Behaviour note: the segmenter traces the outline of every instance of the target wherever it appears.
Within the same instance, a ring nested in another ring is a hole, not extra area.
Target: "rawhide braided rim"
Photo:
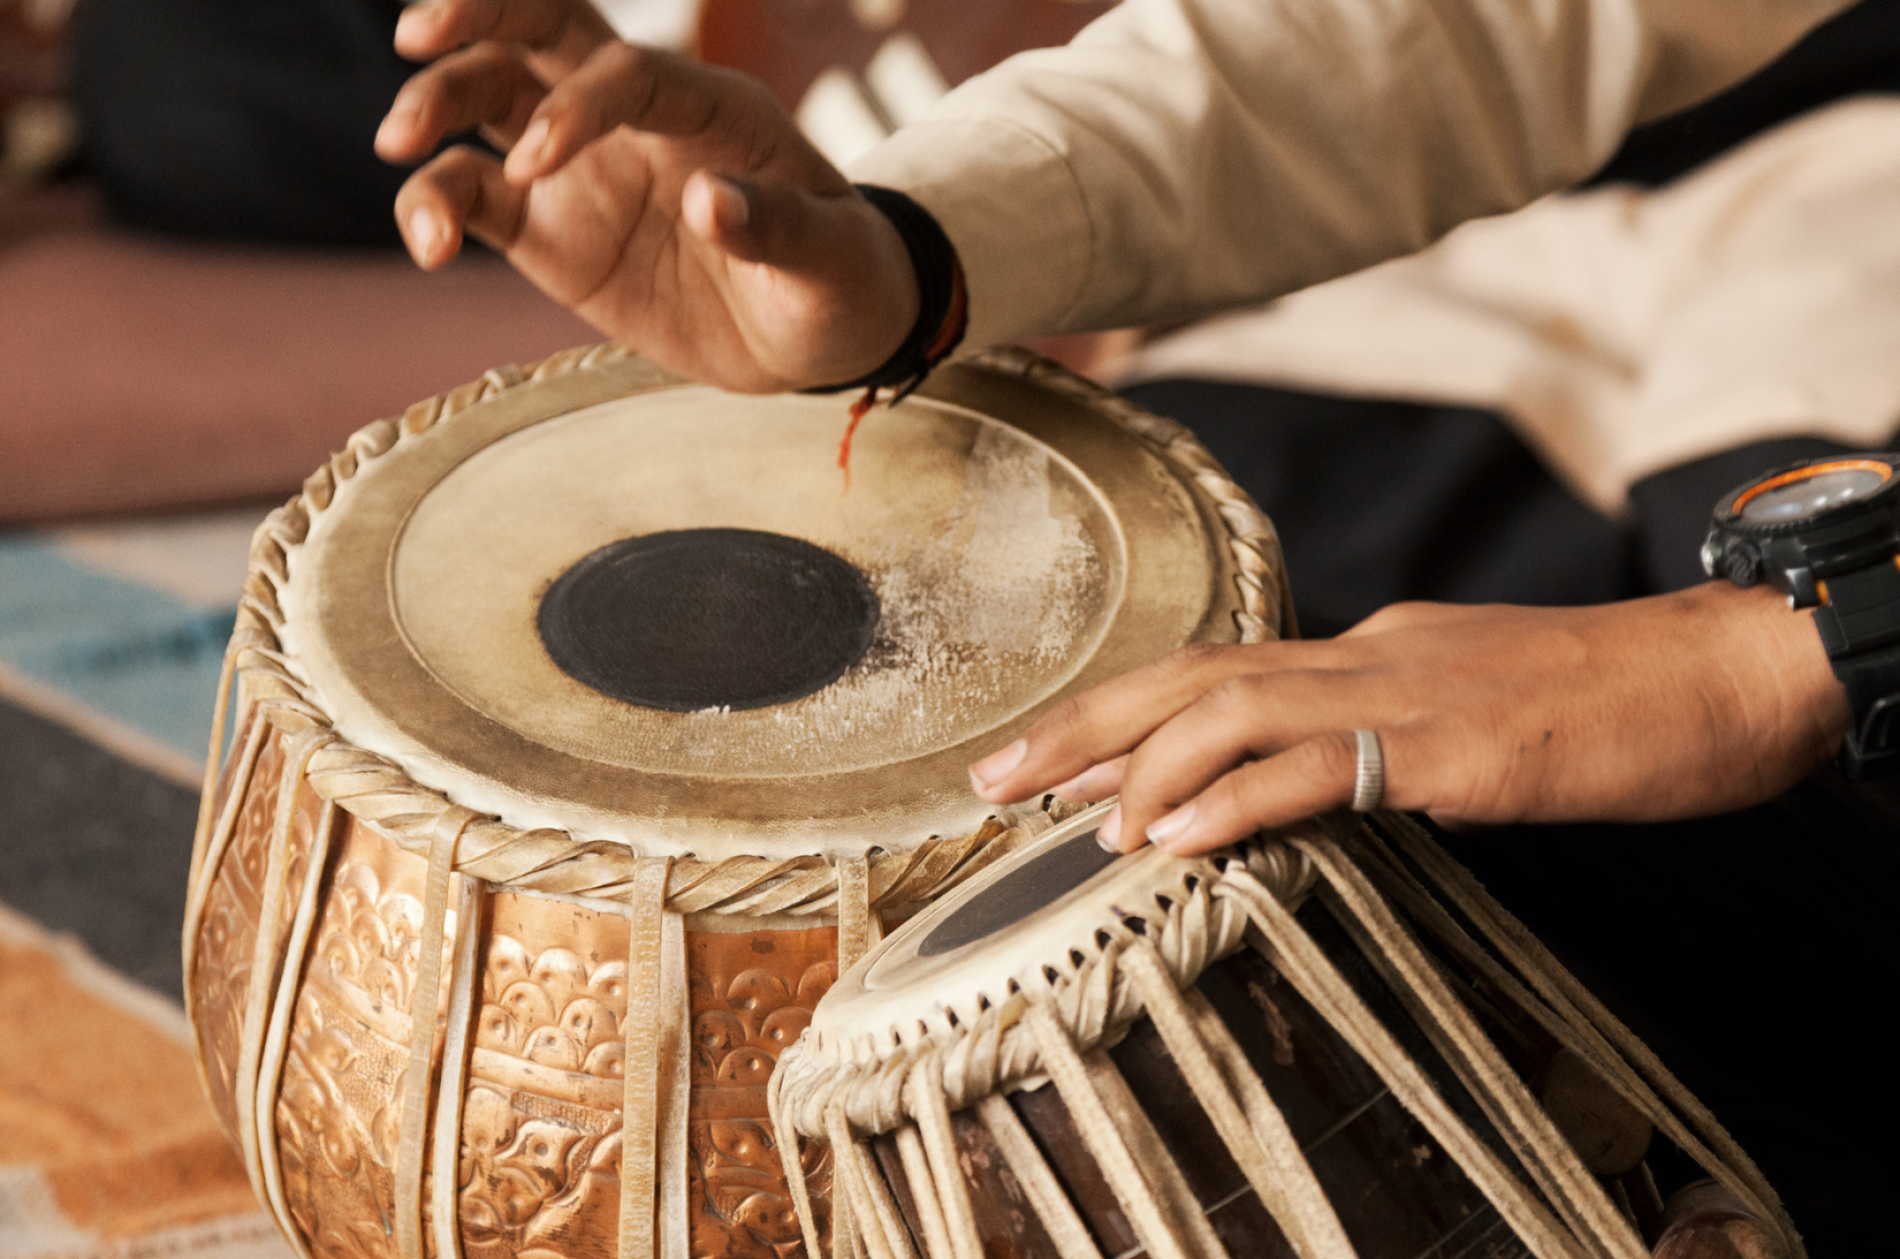
[[[563,827],[515,823],[493,810],[475,809],[418,780],[400,761],[360,747],[335,728],[333,717],[285,643],[284,595],[297,551],[346,485],[385,457],[443,425],[520,391],[593,372],[614,371],[656,387],[679,379],[617,345],[567,350],[526,368],[506,367],[358,430],[288,503],[272,512],[253,535],[248,571],[220,684],[197,846],[202,854],[214,810],[227,709],[235,686],[245,719],[312,742],[304,778],[320,798],[385,832],[400,849],[425,858],[443,829],[459,830],[452,869],[493,889],[629,901],[643,853],[627,843],[582,837]],[[1026,351],[1004,347],[959,362],[971,372],[1038,385],[1105,415],[1159,456],[1211,506],[1232,587],[1220,601],[1231,608],[1233,642],[1274,639],[1291,616],[1278,537],[1269,521],[1185,427],[1142,411],[1100,387]],[[961,834],[892,835],[848,863],[860,870],[867,906],[886,911],[925,903],[1072,814],[1076,807],[1047,800],[993,810],[980,824]],[[714,860],[674,855],[666,880],[664,902],[670,912],[755,918],[785,916],[819,922],[836,917],[840,862],[813,851],[792,856],[730,855]]]
[[[994,866],[911,919],[832,987],[801,1039],[783,1055],[774,1085],[783,1117],[803,1136],[823,1136],[830,1107],[840,1102],[855,1132],[888,1133],[907,1119],[901,1084],[908,1071],[930,1058],[947,1107],[954,1112],[1046,1070],[1024,1015],[1033,1004],[1050,1009],[1080,1049],[1113,1045],[1129,1025],[1149,1011],[1131,971],[1134,955],[1157,962],[1174,988],[1187,989],[1208,966],[1241,947],[1248,922],[1245,910],[1218,892],[1230,869],[1246,871],[1282,903],[1297,909],[1317,877],[1308,859],[1281,837],[1262,837],[1202,857],[1178,857],[1149,846],[1113,861],[1018,924],[931,957],[929,940],[957,930],[957,914],[1043,857],[1058,859],[1065,844],[1088,844],[1110,806],[1097,804],[1034,839],[1000,867]]]

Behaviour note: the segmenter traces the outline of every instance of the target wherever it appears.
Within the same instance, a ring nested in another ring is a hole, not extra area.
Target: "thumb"
[[[703,170],[693,173],[682,190],[681,214],[689,229],[736,259],[806,274],[868,270],[874,275],[889,269],[899,291],[911,280],[909,255],[896,231],[879,211],[854,193],[825,196],[779,181],[766,182],[712,174]]]
[[[756,297],[770,289],[769,304],[782,310],[794,308],[823,349],[804,371],[791,372],[789,377],[814,383],[856,378],[888,359],[918,318],[921,296],[909,252],[891,221],[855,191],[825,196],[781,181],[755,181],[701,171],[692,174],[681,191],[680,217],[685,229],[734,260],[775,275],[762,289],[748,283]]]
[[[761,231],[754,223],[752,189],[734,178],[714,176],[701,169],[690,175],[681,193],[681,215],[690,231],[726,252],[748,261],[766,261],[754,241]]]

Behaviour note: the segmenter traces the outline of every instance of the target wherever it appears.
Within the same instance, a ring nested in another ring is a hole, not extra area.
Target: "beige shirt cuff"
[[[974,350],[1060,325],[1081,290],[1089,269],[1091,236],[1082,192],[1068,164],[1046,141],[1005,119],[993,118],[921,123],[907,128],[855,163],[849,173],[853,181],[891,187],[907,193],[935,217],[957,250],[969,284],[969,321],[963,347]],[[1035,207],[1032,214],[1010,213],[1008,232],[997,232],[999,182],[1006,182],[1011,204]],[[988,171],[945,159],[945,154],[975,150],[984,154]]]

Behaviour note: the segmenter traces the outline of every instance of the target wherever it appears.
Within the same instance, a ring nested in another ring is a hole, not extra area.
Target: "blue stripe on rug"
[[[59,691],[85,707],[131,727],[190,758],[203,760],[223,651],[235,621],[235,606],[213,609],[195,606],[163,591],[77,563],[50,541],[30,533],[0,534],[0,661],[21,675]]]

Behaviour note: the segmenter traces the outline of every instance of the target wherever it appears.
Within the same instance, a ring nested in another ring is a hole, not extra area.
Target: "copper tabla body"
[[[398,1114],[411,1033],[409,1010],[420,963],[424,863],[303,784],[295,792],[290,832],[273,855],[274,812],[285,770],[285,736],[265,734],[232,841],[210,890],[195,973],[196,1015],[213,1104],[229,1131],[239,1130],[237,1079],[259,917],[267,886],[302,887],[318,829],[327,826],[330,869],[291,1021],[275,1116],[283,1201],[315,1255],[391,1255]],[[480,996],[462,1116],[461,1246],[469,1256],[614,1254],[630,924],[623,916],[544,897],[497,893],[485,899]],[[818,928],[686,933],[692,1035],[690,1132],[695,1255],[762,1255],[799,1245],[762,1092],[779,1050],[796,1039],[836,974],[837,929]],[[821,1158],[807,1165],[820,1180],[827,1174]]]
[[[894,924],[1059,819],[1039,809],[996,812],[969,795],[961,767],[1065,694],[1184,642],[1261,639],[1277,631],[1282,587],[1271,528],[1181,429],[1131,411],[1023,355],[947,370],[914,405],[869,419],[848,497],[832,464],[844,409],[818,400],[739,400],[697,389],[617,351],[586,351],[487,379],[365,430],[260,530],[227,671],[239,718],[229,754],[206,787],[185,935],[187,995],[211,1100],[288,1237],[303,1254],[370,1258],[655,1255],[787,1259],[805,1248],[765,1106],[770,1073],[840,969]],[[627,535],[700,527],[764,529],[813,540],[867,572],[884,609],[873,647],[839,679],[803,697],[751,710],[649,711],[591,690],[553,665],[531,627],[542,592],[581,556]],[[1080,504],[1066,545],[1096,548],[1075,589],[1113,597],[1042,612],[1074,631],[1004,651],[930,637],[976,617],[1020,631],[1047,581],[946,610],[916,596],[918,554],[969,594],[967,564],[1020,563],[982,550],[991,506]],[[705,486],[706,464],[672,473],[628,459],[648,439],[690,453],[697,429],[743,473],[731,486]],[[923,714],[936,675],[962,679],[966,695]],[[925,487],[914,501],[887,493],[909,461]],[[949,558],[928,550],[960,529],[980,539]],[[818,1149],[801,1166],[811,1184],[827,1183],[830,1156]],[[541,485],[515,503],[496,486]]]
[[[1420,830],[1389,814],[1370,830],[1338,817],[1203,859],[1177,859],[1152,849],[1114,862],[1094,850],[1099,808],[1067,821],[916,916],[852,969],[819,1006],[807,1036],[783,1057],[774,1086],[780,1135],[840,1160],[810,1198],[842,1195],[872,1259],[1109,1259],[1292,1259],[1302,1257],[1514,1259],[1584,1253],[1648,1256],[1663,1210],[1644,1160],[1658,1129],[1718,1179],[1761,1236],[1798,1254],[1798,1241],[1751,1162],[1633,1039],[1535,948],[1517,954],[1529,987],[1477,942],[1504,919]],[[1462,918],[1447,916],[1430,888],[1451,889]]]

